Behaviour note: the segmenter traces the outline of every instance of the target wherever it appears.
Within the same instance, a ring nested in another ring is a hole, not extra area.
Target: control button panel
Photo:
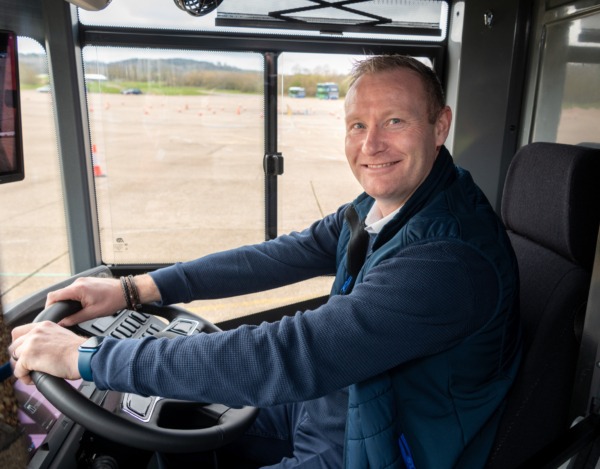
[[[131,338],[141,338],[155,335],[166,328],[166,324],[154,316],[144,313],[125,309],[118,312],[111,316],[99,318],[84,322],[79,324],[79,328],[91,335],[101,335],[110,336],[118,339]]]

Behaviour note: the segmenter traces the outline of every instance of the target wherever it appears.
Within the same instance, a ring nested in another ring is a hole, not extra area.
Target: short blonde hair
[[[360,77],[367,74],[374,74],[402,69],[410,70],[416,73],[420,78],[428,98],[428,114],[430,123],[435,123],[440,112],[445,106],[445,98],[443,89],[440,80],[436,74],[432,69],[413,57],[397,54],[391,55],[383,55],[373,56],[356,62],[353,66],[349,88],[351,88]]]

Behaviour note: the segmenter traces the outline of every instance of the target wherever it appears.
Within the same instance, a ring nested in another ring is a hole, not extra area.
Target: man
[[[417,467],[421,468],[482,467],[490,450],[504,399],[513,381],[520,359],[518,315],[518,278],[516,261],[502,224],[467,172],[455,166],[444,144],[451,124],[452,112],[444,103],[441,86],[434,73],[420,62],[403,56],[380,56],[358,63],[345,102],[346,154],[353,173],[365,190],[357,199],[299,233],[182,263],[135,278],[133,283],[111,279],[83,279],[48,296],[47,305],[66,299],[80,300],[83,310],[62,322],[65,326],[122,309],[133,289],[144,303],[160,301],[166,304],[260,291],[323,274],[336,273],[329,302],[313,311],[299,312],[278,322],[221,333],[177,339],[105,340],[90,362],[90,371],[98,387],[143,394],[262,407],[258,420],[248,433],[249,448],[259,448],[261,465],[280,461],[276,467]],[[10,352],[15,359],[14,375],[28,382],[28,371],[35,369],[70,378],[79,378],[77,347],[84,340],[55,325],[45,324],[15,328]]]

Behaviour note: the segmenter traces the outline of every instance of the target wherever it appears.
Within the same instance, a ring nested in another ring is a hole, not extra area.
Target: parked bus
[[[330,100],[331,99],[339,99],[339,86],[335,83],[318,83],[317,86],[316,97],[320,99]]]
[[[10,153],[0,168],[0,251],[1,331],[6,346],[13,328],[47,320],[54,322],[82,308],[78,302],[62,302],[45,309],[48,293],[73,284],[78,278],[121,279],[128,305],[109,316],[84,322],[70,329],[82,336],[124,338],[175,337],[222,331],[251,331],[265,323],[285,324],[291,318],[317,314],[329,300],[334,277],[323,274],[266,291],[167,305],[137,303],[129,278],[198,258],[287,237],[307,236],[303,229],[335,212],[364,191],[347,165],[344,86],[356,61],[376,55],[399,54],[415,57],[439,76],[453,119],[445,145],[456,164],[468,171],[504,224],[517,256],[523,348],[520,368],[503,407],[489,419],[494,430],[491,448],[474,438],[449,466],[472,468],[469,457],[488,453],[486,468],[536,468],[597,467],[600,430],[600,244],[598,240],[600,135],[600,2],[596,0],[507,0],[483,4],[474,0],[328,2],[216,0],[204,2],[152,0],[0,0],[0,151]],[[0,349],[0,460],[28,468],[157,467],[158,454],[170,453],[178,467],[226,467],[215,462],[223,446],[238,441],[261,412],[254,404],[228,402],[225,388],[221,402],[199,403],[99,389],[92,380],[67,381],[34,371],[34,386],[10,378],[16,358]],[[299,73],[317,82],[316,99],[288,100],[305,96],[303,87],[287,87]],[[298,363],[291,351],[310,347],[310,341],[295,344],[280,336],[279,344],[290,367]],[[270,355],[261,363],[244,362],[207,380],[234,379],[248,367],[278,359]],[[437,285],[426,293],[439,304],[448,300]],[[391,116],[380,129],[407,124],[399,116]],[[244,268],[244,257],[226,266],[232,273]],[[318,376],[334,373],[338,363],[329,361]],[[308,390],[307,377],[293,384],[298,393]],[[391,389],[420,383],[416,376],[413,383],[390,382]],[[361,461],[346,459],[347,467],[368,467]],[[406,467],[406,456],[389,467]],[[343,329],[329,331],[338,339],[347,332]],[[436,324],[441,335],[452,324]],[[378,341],[366,327],[365,340]],[[351,129],[362,130],[365,123],[354,122]],[[398,451],[407,449],[398,434]],[[283,256],[281,266],[296,265]],[[422,376],[424,386],[435,375]],[[407,435],[410,447],[420,446]]]
[[[288,96],[294,98],[304,98],[306,95],[305,88],[301,87],[293,86],[288,89]]]

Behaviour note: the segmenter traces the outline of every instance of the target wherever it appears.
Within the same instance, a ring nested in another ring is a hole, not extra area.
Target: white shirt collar
[[[376,203],[374,203],[370,210],[365,219],[365,230],[370,234],[378,234],[383,228],[400,210],[402,206],[395,210],[387,216],[383,217]]]

